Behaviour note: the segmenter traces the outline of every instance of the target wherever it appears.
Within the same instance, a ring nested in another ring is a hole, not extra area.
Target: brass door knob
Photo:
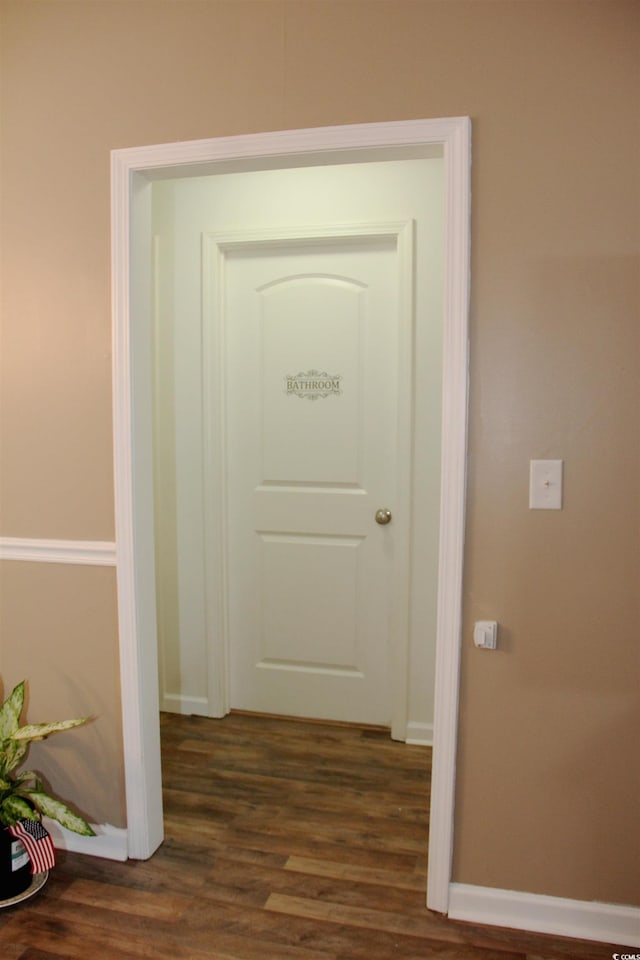
[[[392,514],[390,510],[385,508],[381,508],[376,511],[375,515],[375,519],[377,523],[381,525],[385,525],[390,523],[392,519]]]

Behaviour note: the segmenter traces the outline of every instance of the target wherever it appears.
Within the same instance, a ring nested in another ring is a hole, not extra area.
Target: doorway
[[[436,827],[430,852],[428,905],[433,909],[447,911],[450,872],[459,650],[465,460],[469,207],[469,122],[461,119],[329,128],[115,151],[113,155],[114,395],[116,511],[122,691],[129,845],[131,857],[148,857],[162,839],[161,781],[159,759],[156,634],[153,565],[153,532],[150,428],[151,418],[151,338],[152,294],[151,183],[159,177],[307,165],[420,156],[433,149],[443,152],[445,169],[445,211],[446,231],[443,310],[442,495],[440,514],[438,608],[432,821]]]
[[[429,157],[344,163],[166,180],[153,183],[155,376],[155,524],[161,709],[173,712],[223,717],[231,707],[270,713],[387,725],[396,739],[432,744],[438,553],[442,368],[443,160],[434,149]]]

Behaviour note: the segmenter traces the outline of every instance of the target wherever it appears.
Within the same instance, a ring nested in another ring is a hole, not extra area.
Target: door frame
[[[434,733],[427,902],[430,909],[447,913],[451,875],[460,657],[467,430],[471,127],[467,117],[313,128],[173,143],[113,150],[111,163],[114,476],[119,645],[128,849],[130,858],[147,859],[163,840],[162,789],[159,729],[157,635],[155,604],[151,365],[153,289],[151,211],[151,187],[154,179],[289,166],[426,156],[434,148],[445,160],[445,229],[443,320],[443,374],[440,529],[435,684]]]

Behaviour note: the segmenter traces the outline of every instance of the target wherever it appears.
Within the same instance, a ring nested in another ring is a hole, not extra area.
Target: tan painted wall
[[[114,568],[6,561],[0,567],[0,600],[2,644],[0,648],[0,692],[6,696],[20,679],[28,678],[25,717],[29,722],[42,722],[84,716],[95,718],[86,727],[62,733],[30,748],[28,768],[40,771],[56,795],[74,804],[93,823],[125,824],[124,773],[119,764],[122,735],[117,651],[113,642],[117,634],[116,585]]]
[[[2,534],[6,536],[106,539],[112,536],[109,325],[108,151],[113,147],[304,126],[469,114],[474,124],[470,446],[460,758],[457,787],[455,880],[568,897],[638,904],[638,480],[638,123],[637,118],[639,5],[634,2],[518,2],[386,0],[214,2],[75,2],[7,0],[2,5],[3,140]],[[5,685],[31,674],[33,716],[81,712],[87,683],[97,708],[104,751],[81,758],[77,797],[90,815],[122,824],[121,757],[118,741],[117,647],[113,603],[104,603],[109,572],[6,564],[0,667]],[[527,462],[530,457],[565,459],[567,497],[561,514],[527,511]],[[495,616],[502,625],[501,651],[491,655],[470,646],[471,622]]]

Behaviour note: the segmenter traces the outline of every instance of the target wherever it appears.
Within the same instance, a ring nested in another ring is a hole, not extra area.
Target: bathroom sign
[[[305,398],[313,401],[333,395],[338,395],[342,393],[340,385],[343,375],[332,375],[312,369],[306,372],[300,372],[294,375],[288,375],[284,378],[286,386],[285,391],[287,395]]]

